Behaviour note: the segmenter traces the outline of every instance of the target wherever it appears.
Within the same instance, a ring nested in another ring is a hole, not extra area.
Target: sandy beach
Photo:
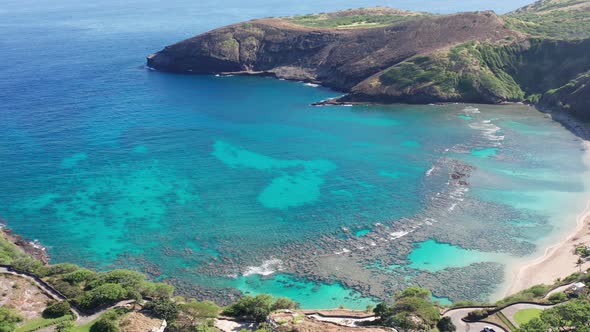
[[[544,255],[522,266],[516,268],[512,271],[508,272],[509,280],[513,280],[504,296],[510,295],[538,284],[552,284],[559,278],[564,278],[575,272],[580,271],[580,267],[577,265],[578,257],[575,253],[575,248],[581,245],[590,245],[590,196],[583,211],[577,217],[575,231],[560,242],[545,249]],[[557,113],[552,115],[555,120],[560,122],[578,136],[584,140],[583,144],[585,148],[584,157],[588,166],[590,166],[590,140],[588,140],[588,128],[577,121],[564,114]],[[590,260],[586,260],[581,267],[582,271],[590,268]]]

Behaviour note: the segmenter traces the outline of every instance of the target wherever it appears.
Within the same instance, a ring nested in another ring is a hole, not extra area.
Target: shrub
[[[71,309],[70,304],[66,301],[58,301],[60,302],[55,302],[50,304],[43,312],[43,317],[48,318],[56,318],[65,316],[71,314]]]
[[[563,302],[567,300],[567,298],[566,294],[562,292],[557,292],[559,293],[555,293],[549,296],[548,300],[552,303],[558,303]]]
[[[17,324],[23,321],[21,316],[12,308],[7,307],[3,306],[0,306],[0,332],[11,332],[15,330]]]
[[[430,302],[422,298],[416,297],[405,297],[397,300],[393,307],[393,312],[405,312],[413,314],[421,318],[428,326],[433,326],[437,323],[440,318],[440,313],[438,309]]]
[[[272,310],[273,301],[271,296],[267,294],[261,294],[254,297],[252,296],[244,296],[231,306],[227,307],[224,313],[230,316],[235,317],[243,318],[260,322],[265,321],[267,316]]]
[[[57,290],[65,296],[70,299],[77,298],[77,297],[82,295],[83,291],[80,287],[73,285],[68,282],[61,280],[51,280],[49,283]]]
[[[299,307],[298,303],[290,299],[282,297],[283,298],[277,298],[273,304],[272,303],[271,310],[273,311],[283,309],[295,309]]]
[[[68,332],[72,330],[75,326],[75,323],[72,321],[67,320],[69,321],[60,322],[60,323],[56,325],[55,330],[57,332]]]
[[[168,321],[173,321],[177,318],[180,311],[180,308],[178,304],[168,299],[157,299],[146,304],[146,309],[152,311],[154,315],[160,318],[164,319]]]
[[[487,310],[481,309],[482,310],[477,310],[469,312],[467,316],[467,320],[472,321],[477,321],[485,318],[489,316],[489,314]]]
[[[76,265],[67,263],[62,263],[64,264],[58,264],[50,266],[47,273],[47,276],[60,275],[70,273],[80,269],[81,268]]]
[[[73,271],[62,276],[62,280],[63,280],[71,284],[78,284],[84,282],[88,282],[92,280],[96,275],[97,274],[93,271],[86,269],[78,269],[74,271]]]
[[[95,322],[90,329],[90,332],[119,332],[120,330],[117,321],[106,318],[101,318]]]
[[[456,331],[456,327],[453,323],[450,317],[442,317],[437,324],[437,327],[440,332],[452,332]]]
[[[94,309],[104,305],[109,305],[121,300],[125,299],[128,293],[120,284],[107,283],[97,287],[85,293],[76,299],[77,303],[82,307],[86,309]]]
[[[425,300],[430,299],[431,295],[431,291],[418,287],[409,287],[399,294],[397,295],[397,299],[399,299],[411,297],[420,298]]]

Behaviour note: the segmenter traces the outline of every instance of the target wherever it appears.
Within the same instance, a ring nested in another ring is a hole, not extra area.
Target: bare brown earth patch
[[[27,320],[41,316],[43,310],[47,307],[47,303],[51,301],[51,298],[35,285],[31,283],[26,279],[15,276],[2,274],[0,277],[0,305],[13,307]]]
[[[162,320],[155,318],[149,316],[141,312],[132,312],[127,315],[121,319],[120,323],[120,327],[122,332],[147,332],[160,327]]]

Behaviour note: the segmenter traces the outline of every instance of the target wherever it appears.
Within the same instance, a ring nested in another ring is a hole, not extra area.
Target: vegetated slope
[[[510,13],[505,16],[506,22],[511,28],[528,33],[534,36],[547,38],[566,39],[579,39],[590,38],[590,1],[586,0],[541,0]]]
[[[292,24],[308,27],[331,28],[363,28],[392,25],[398,23],[425,17],[433,16],[433,14],[418,12],[406,11],[385,7],[374,7],[370,8],[352,9],[331,13],[325,13],[295,16],[291,17],[283,17],[284,20]]]
[[[544,93],[562,86],[590,69],[590,40],[578,41],[565,41],[534,39],[528,39],[523,41],[498,43],[482,42],[469,42],[444,51],[413,57],[375,75],[352,88],[351,93],[340,100],[347,102],[354,101],[417,102],[449,102],[456,101],[490,103],[497,103],[507,101],[522,101],[537,102]]]
[[[558,108],[569,112],[579,118],[586,121],[590,121],[590,111],[589,113],[590,103],[589,99],[590,93],[590,72],[586,72],[563,86],[557,89],[550,90],[544,94],[540,102],[542,106],[553,109]]]
[[[586,75],[590,68],[590,38],[590,16],[590,0],[542,0],[501,17],[489,11],[448,15],[436,15],[381,8],[350,10],[334,13],[256,20],[220,28],[170,46],[148,57],[148,66],[165,71],[204,74],[231,73],[273,75],[280,78],[309,81],[347,92],[346,96],[328,103],[357,102],[394,103],[470,102],[493,103],[526,101],[569,111],[579,117],[590,118],[590,98],[586,98]]]

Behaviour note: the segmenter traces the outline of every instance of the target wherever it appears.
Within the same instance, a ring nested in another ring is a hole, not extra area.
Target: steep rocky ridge
[[[490,103],[526,101],[567,110],[581,118],[590,113],[590,98],[583,98],[586,92],[587,74],[590,69],[590,38],[590,20],[590,0],[542,0],[501,17],[490,11],[444,15],[409,12],[383,8],[356,9],[335,13],[282,18],[254,20],[217,29],[170,46],[148,57],[148,65],[158,70],[183,73],[207,74],[228,73],[270,75],[281,78],[314,82],[349,93],[344,97],[327,103],[362,102],[389,103],[397,102],[422,103],[460,101]]]
[[[519,38],[520,34],[505,28],[501,19],[491,12],[482,12],[440,16],[419,16],[389,26],[373,28],[339,29],[315,28],[295,25],[283,19],[256,20],[221,28],[170,46],[148,58],[148,66],[165,71],[201,73],[206,74],[225,72],[262,73],[274,75],[281,78],[314,81],[333,88],[347,91],[366,78],[415,55],[428,53],[472,40],[488,40],[495,41],[507,38]]]

